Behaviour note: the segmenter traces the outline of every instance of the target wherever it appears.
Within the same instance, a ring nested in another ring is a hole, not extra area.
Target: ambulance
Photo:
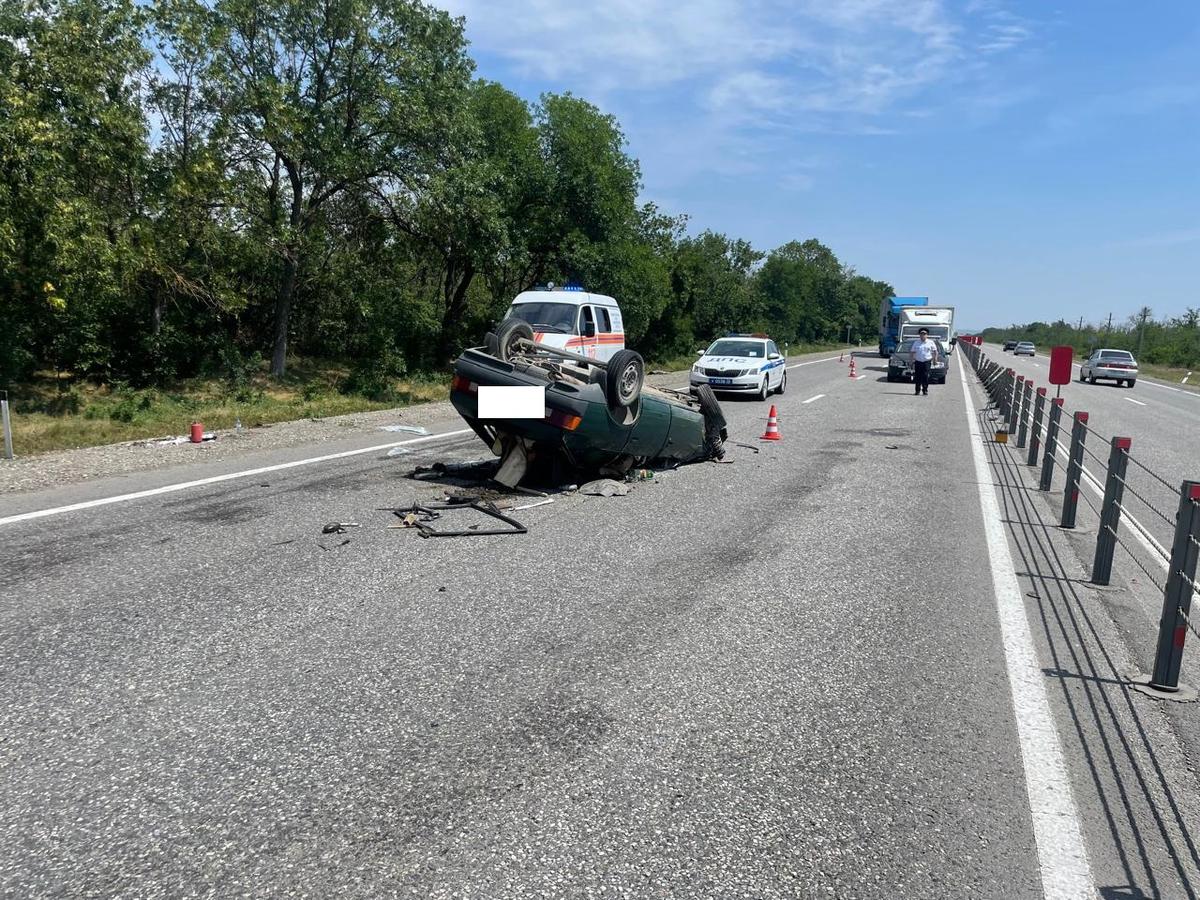
[[[617,302],[611,297],[585,291],[581,286],[571,285],[559,287],[551,284],[545,287],[522,292],[514,300],[506,315],[523,319],[533,328],[535,341],[605,362],[625,346],[623,318]]]

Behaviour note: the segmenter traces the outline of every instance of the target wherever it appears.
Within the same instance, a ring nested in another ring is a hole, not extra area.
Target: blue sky
[[[712,228],[769,249],[792,239],[819,238],[859,272],[892,282],[898,294],[921,294],[958,307],[961,328],[1056,318],[1118,321],[1148,304],[1159,318],[1200,304],[1200,1],[1079,0],[1062,4],[992,0],[673,0],[438,0],[439,5],[464,18],[479,72],[533,101],[544,91],[572,91],[617,116],[643,171],[645,199],[691,217],[691,231]]]

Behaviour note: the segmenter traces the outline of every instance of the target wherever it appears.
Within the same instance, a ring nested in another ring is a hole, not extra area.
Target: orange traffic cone
[[[770,409],[765,433],[761,436],[761,440],[777,441],[781,440],[781,435],[778,427],[776,407],[773,404]]]
[[[844,351],[840,351],[839,358],[839,362],[845,361],[844,360]]]
[[[852,357],[850,361],[849,372],[849,377],[854,378],[856,377],[856,366],[855,359]]]

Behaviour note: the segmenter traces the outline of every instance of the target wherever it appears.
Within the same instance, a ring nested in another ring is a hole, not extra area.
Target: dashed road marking
[[[1128,397],[1123,398],[1129,402],[1133,403],[1140,406],[1146,406],[1147,403]]]
[[[1019,584],[991,479],[964,367],[959,367],[966,413],[1005,658],[1037,848],[1044,895],[1049,900],[1070,900],[1096,897],[1096,893],[1064,757],[1045,690],[1045,677],[1037,658]]]
[[[823,394],[819,394],[803,401],[803,404],[808,404],[827,396]]]

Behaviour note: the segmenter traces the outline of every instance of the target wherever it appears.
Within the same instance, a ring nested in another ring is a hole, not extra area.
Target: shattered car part
[[[520,534],[527,534],[527,527],[504,513],[492,502],[475,497],[458,497],[442,503],[414,504],[408,507],[393,509],[394,514],[401,518],[404,524],[399,527],[415,527],[423,538]],[[483,529],[479,525],[458,530],[438,530],[429,524],[440,519],[443,511],[471,509],[507,524],[508,528]]]

